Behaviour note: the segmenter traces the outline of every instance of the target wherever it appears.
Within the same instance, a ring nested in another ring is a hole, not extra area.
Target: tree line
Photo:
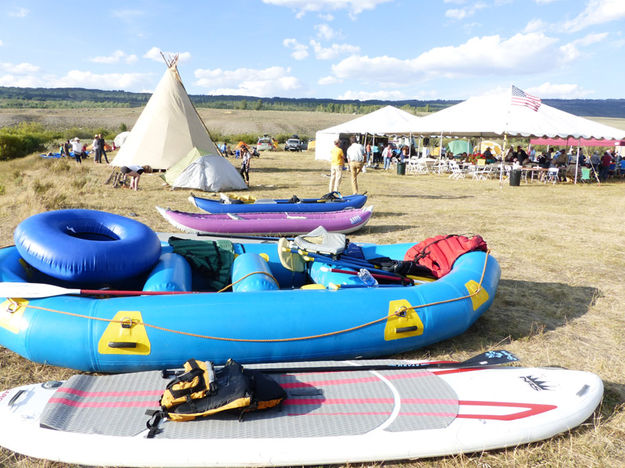
[[[192,102],[198,107],[225,109],[260,110],[305,111],[357,114],[366,114],[387,105],[392,105],[417,115],[434,112],[460,102],[456,100],[401,100],[397,101],[383,100],[346,100],[315,98],[290,98],[274,97],[268,98],[228,95],[190,95]],[[0,108],[82,108],[105,107],[140,107],[145,105],[150,97],[151,93],[136,93],[118,90],[112,91],[77,88],[34,88],[0,87]],[[544,103],[574,115],[604,117],[625,118],[625,99],[543,99]]]

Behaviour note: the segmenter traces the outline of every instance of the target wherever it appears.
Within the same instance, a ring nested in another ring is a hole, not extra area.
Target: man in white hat
[[[79,138],[75,137],[71,142],[73,154],[76,161],[76,162],[81,163],[82,149]]]

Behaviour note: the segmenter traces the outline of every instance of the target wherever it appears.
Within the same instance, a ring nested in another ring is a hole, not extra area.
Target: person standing
[[[94,137],[92,144],[92,148],[94,152],[94,163],[101,163],[101,158],[102,154],[101,151],[99,135],[97,133]]]
[[[367,143],[365,150],[366,150],[366,167],[371,167],[372,161],[372,148],[370,143]]]
[[[334,146],[331,151],[331,167],[329,187],[329,192],[339,192],[340,183],[342,178],[342,173],[345,162],[345,159],[343,151],[341,148],[341,143],[338,139],[334,141]]]
[[[76,162],[81,163],[82,155],[82,148],[79,137],[75,137],[71,142],[72,149],[74,158],[75,158]]]
[[[600,161],[599,178],[601,182],[605,182],[608,178],[609,173],[609,169],[612,162],[611,154],[607,151],[605,151],[603,156],[602,156]]]
[[[365,150],[363,145],[358,142],[354,135],[351,139],[351,144],[347,150],[347,159],[349,163],[351,174],[351,179],[353,194],[358,194],[358,184],[357,179],[359,174],[362,170],[365,162]]]
[[[243,146],[241,150],[242,151],[241,156],[241,160],[242,158],[240,173],[247,185],[249,186],[249,173],[251,157],[247,147]]]
[[[98,138],[100,149],[101,154],[100,157],[100,164],[102,161],[101,162],[102,155],[108,165],[109,163],[105,149],[105,141],[102,135],[103,134],[98,134]]]
[[[382,152],[382,156],[384,164],[384,170],[388,170],[390,166],[393,155],[393,152],[391,143],[388,143],[387,145]]]

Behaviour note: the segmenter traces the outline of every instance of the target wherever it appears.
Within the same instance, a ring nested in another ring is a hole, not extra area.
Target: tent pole
[[[580,146],[578,144],[577,150],[576,163],[575,167],[575,171],[574,184],[577,184],[578,175],[579,163],[580,150]]]
[[[507,133],[504,133],[503,147],[502,152],[502,158],[500,166],[500,189],[504,188],[503,187],[503,178],[504,166],[507,143]]]
[[[441,132],[439,143],[439,160],[441,159],[442,155],[442,149],[443,137],[443,133]]]

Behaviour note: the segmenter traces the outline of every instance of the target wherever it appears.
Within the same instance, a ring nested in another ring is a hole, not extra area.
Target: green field
[[[570,432],[547,441],[496,451],[383,466],[435,467],[566,466],[615,467],[625,465],[625,299],[623,280],[625,272],[625,179],[612,179],[604,184],[522,184],[519,188],[497,181],[452,180],[446,175],[398,175],[393,171],[370,170],[360,177],[361,190],[366,190],[374,207],[373,216],[366,228],[349,236],[352,240],[383,243],[415,242],[440,234],[481,234],[503,270],[500,286],[492,308],[462,336],[401,356],[410,358],[463,359],[488,349],[505,348],[519,356],[524,366],[559,366],[596,372],[605,382],[605,398],[595,417]],[[155,205],[186,211],[196,211],[188,202],[189,190],[170,190],[155,173],[143,175],[138,193],[104,184],[113,169],[87,161],[81,165],[65,160],[48,160],[32,155],[18,160],[0,162],[0,238],[4,246],[11,245],[14,227],[29,215],[48,210],[66,208],[86,208],[109,211],[140,220],[158,231],[176,231],[156,212]],[[260,198],[319,196],[327,191],[329,163],[315,160],[312,152],[296,153],[273,152],[252,160],[250,194]],[[67,378],[73,371],[33,363],[1,348],[0,389],[45,380]],[[295,116],[272,116],[270,111],[249,118],[258,123],[248,127],[237,110],[231,121],[246,131],[275,132],[281,124],[285,130],[312,131],[347,120],[352,116],[310,115],[308,123],[294,122]],[[0,466],[52,467],[64,466],[27,458],[0,450]],[[125,119],[130,128],[131,115],[109,116],[105,124],[96,112],[90,117],[104,125],[115,125],[115,119]],[[351,193],[348,179],[343,180],[342,191]],[[323,119],[337,117],[333,124]],[[624,128],[623,121],[611,122]]]

